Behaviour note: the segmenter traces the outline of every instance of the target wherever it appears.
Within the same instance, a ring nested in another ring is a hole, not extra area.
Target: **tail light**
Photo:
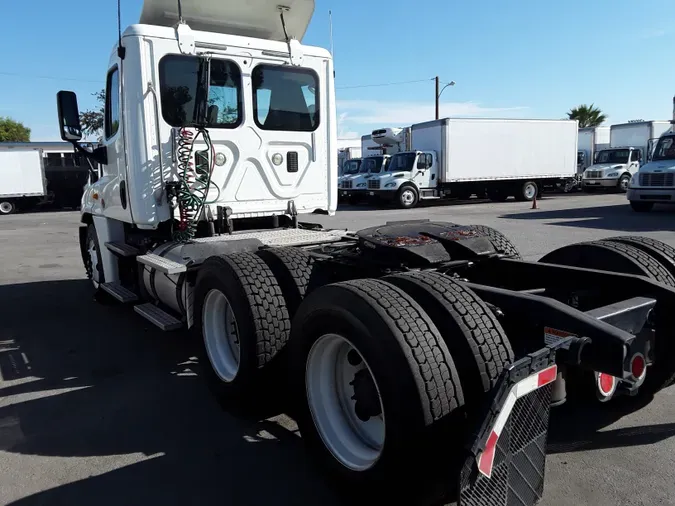
[[[636,381],[641,381],[646,375],[646,362],[645,357],[640,353],[636,353],[632,358],[630,363],[630,367],[631,373],[633,377]]]

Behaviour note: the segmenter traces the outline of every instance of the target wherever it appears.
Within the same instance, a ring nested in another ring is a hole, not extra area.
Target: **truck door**
[[[639,169],[642,158],[642,150],[636,149],[631,151],[629,164],[628,169],[631,174],[635,174]]]
[[[121,109],[121,67],[119,62],[115,62],[109,69],[106,80],[106,84],[103,143],[106,148],[108,162],[104,169],[104,175],[107,181],[105,186],[103,198],[105,202],[104,213],[107,217],[124,221],[129,221],[131,215],[126,178],[126,158],[124,144],[124,136]]]
[[[422,189],[435,187],[437,183],[437,166],[438,166],[435,154],[430,152],[423,152],[418,154],[416,166],[413,172],[413,179],[418,188]]]

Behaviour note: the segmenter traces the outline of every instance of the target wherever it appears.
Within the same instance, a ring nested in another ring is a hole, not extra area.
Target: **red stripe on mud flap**
[[[546,369],[538,374],[538,387],[544,386],[556,380],[557,374],[557,366],[553,366]]]
[[[492,431],[488,439],[485,449],[480,455],[478,463],[478,468],[481,473],[490,479],[493,466],[496,450],[496,446],[499,436],[495,431]]]

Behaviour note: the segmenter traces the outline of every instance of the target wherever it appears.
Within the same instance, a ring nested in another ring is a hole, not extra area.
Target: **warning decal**
[[[553,328],[549,327],[544,327],[544,332],[545,344],[548,345],[554,344],[564,338],[569,337],[576,337],[576,334]]]

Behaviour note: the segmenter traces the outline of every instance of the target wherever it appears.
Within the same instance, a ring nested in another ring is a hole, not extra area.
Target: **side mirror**
[[[82,140],[82,132],[79,115],[79,111],[76,94],[70,91],[59,91],[57,94],[57,106],[59,119],[60,135],[62,140],[70,142]]]

